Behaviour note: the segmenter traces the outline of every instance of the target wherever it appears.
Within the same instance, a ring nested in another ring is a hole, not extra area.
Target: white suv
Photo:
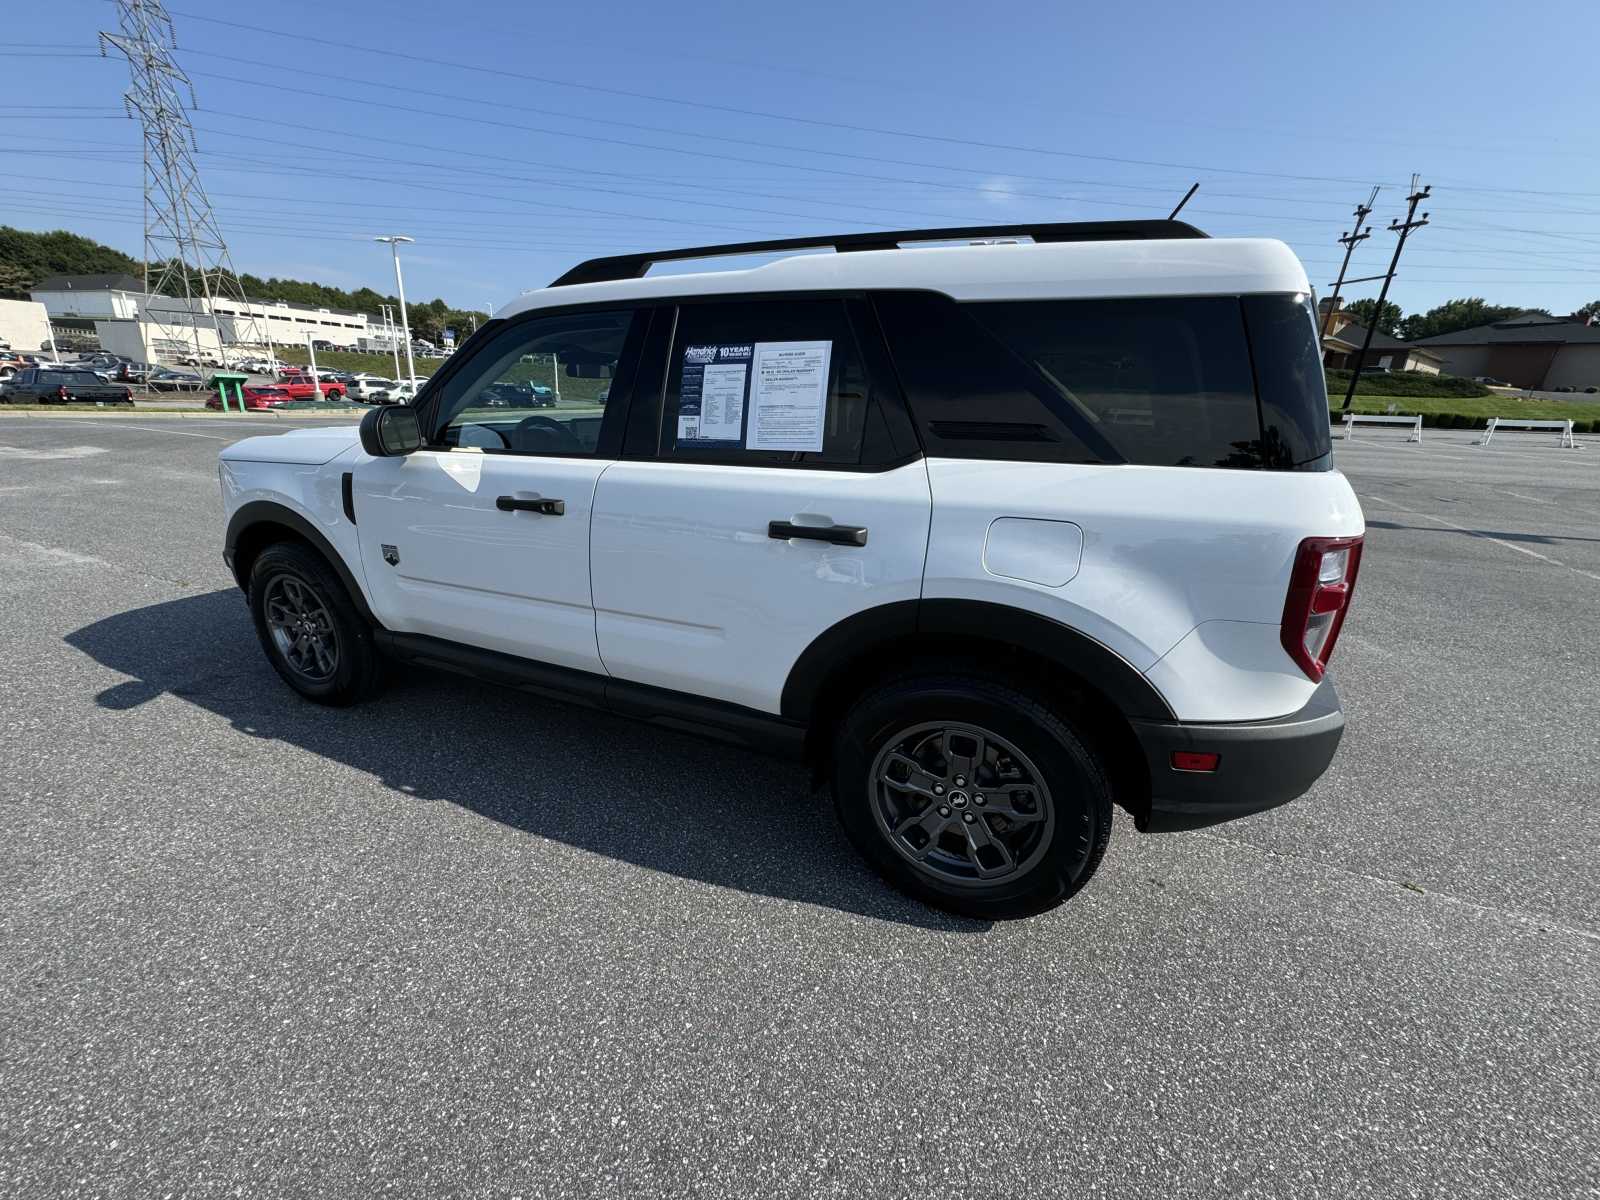
[[[1325,668],[1352,596],[1365,526],[1355,494],[1332,465],[1327,404],[1307,277],[1291,251],[1276,240],[1213,240],[1176,221],[901,232],[633,255],[588,262],[503,310],[452,357],[411,405],[369,411],[360,426],[244,439],[221,453],[227,560],[246,595],[266,654],[288,684],[310,700],[347,705],[375,687],[381,657],[438,666],[678,728],[808,757],[831,784],[841,822],[860,851],[893,883],[935,905],[988,918],[1033,912],[1060,902],[1089,880],[1106,846],[1115,803],[1144,830],[1190,828],[1269,808],[1302,794],[1329,765],[1344,721]],[[646,275],[655,261],[820,247],[837,253],[793,255],[750,270]],[[561,403],[538,411],[505,400],[554,384]],[[1031,243],[921,246],[977,238],[1032,237]]]

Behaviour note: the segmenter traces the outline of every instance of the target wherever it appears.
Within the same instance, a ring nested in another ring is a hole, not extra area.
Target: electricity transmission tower
[[[102,56],[114,49],[129,61],[131,80],[124,102],[129,117],[140,121],[143,133],[144,239],[144,293],[142,318],[166,327],[179,300],[186,313],[179,325],[188,325],[197,357],[201,354],[199,327],[205,317],[216,327],[220,356],[226,360],[222,327],[215,310],[216,300],[231,301],[253,330],[248,340],[261,342],[256,316],[243,294],[195,164],[196,142],[187,111],[197,106],[192,83],[173,58],[176,45],[172,23],[160,0],[116,0],[119,32],[99,34]],[[151,305],[155,297],[171,297],[165,304]],[[230,321],[237,336],[241,321]]]

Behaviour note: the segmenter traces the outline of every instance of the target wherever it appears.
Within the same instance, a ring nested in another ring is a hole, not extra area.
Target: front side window
[[[608,406],[613,404],[612,380],[622,362],[636,315],[631,309],[563,314],[513,322],[484,343],[467,363],[445,383],[439,397],[433,445],[525,454],[590,455],[597,453]]]
[[[671,353],[660,436],[662,458],[752,465],[853,466],[862,463],[864,445],[878,446],[885,435],[883,419],[873,398],[865,367],[843,300],[799,298],[686,303],[680,308]]]

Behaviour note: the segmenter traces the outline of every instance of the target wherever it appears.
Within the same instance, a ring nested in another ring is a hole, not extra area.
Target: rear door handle
[[[786,521],[770,521],[768,528],[768,538],[783,540],[796,538],[822,541],[833,544],[859,547],[867,545],[868,531],[866,527],[840,525],[820,526],[799,525]]]
[[[541,498],[531,499],[503,495],[496,498],[496,506],[499,510],[507,512],[525,511],[554,516],[565,515],[565,503],[560,499]]]

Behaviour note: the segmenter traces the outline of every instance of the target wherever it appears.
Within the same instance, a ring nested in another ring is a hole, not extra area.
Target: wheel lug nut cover
[[[974,804],[981,806],[986,804],[986,800],[985,796],[981,794],[974,795]]]
[[[966,812],[962,814],[964,822],[969,823],[973,823],[976,819],[974,814],[970,812]]]
[[[939,815],[943,817],[948,817],[950,814],[950,808],[941,805],[938,810]]]
[[[933,790],[936,795],[942,795],[945,790],[942,784],[934,784]]]

